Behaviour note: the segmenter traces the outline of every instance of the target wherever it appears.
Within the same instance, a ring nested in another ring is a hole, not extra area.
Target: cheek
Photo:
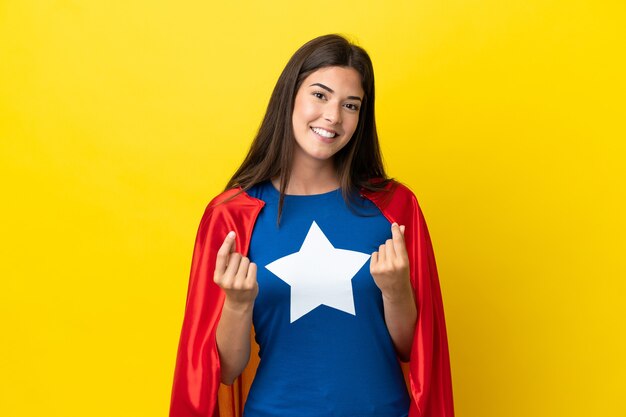
[[[294,125],[297,123],[306,123],[310,118],[314,112],[313,106],[309,103],[302,99],[303,98],[296,97],[292,119],[293,119]]]
[[[346,129],[346,130],[350,129],[351,134],[355,132],[358,125],[359,118],[358,115],[357,116],[350,120],[349,128],[348,126]]]

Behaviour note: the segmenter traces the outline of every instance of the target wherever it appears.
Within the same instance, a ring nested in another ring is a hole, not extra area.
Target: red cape
[[[179,345],[171,399],[170,417],[241,417],[244,403],[258,363],[257,355],[252,355],[250,362],[242,374],[232,386],[220,385],[220,365],[215,336],[224,300],[224,292],[212,281],[217,252],[228,232],[232,230],[236,232],[237,251],[247,255],[254,225],[264,202],[234,188],[221,194],[210,202],[202,218],[195,243],[184,318]],[[416,198],[408,188],[397,182],[388,187],[391,193],[362,191],[362,195],[372,201],[389,221],[407,226],[404,234],[411,267],[411,281],[418,311],[418,316],[412,348],[410,362],[403,365],[411,400],[409,417],[454,417],[452,387],[447,339],[442,299],[433,250],[426,223]],[[252,350],[259,351],[251,334]]]

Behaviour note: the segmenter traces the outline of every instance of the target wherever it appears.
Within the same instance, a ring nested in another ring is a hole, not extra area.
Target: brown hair
[[[283,70],[272,93],[265,115],[257,134],[245,159],[228,183],[226,189],[239,187],[244,191],[259,183],[280,176],[280,195],[278,213],[278,222],[281,216],[285,193],[290,177],[295,139],[292,123],[295,96],[303,81],[307,76],[321,68],[332,66],[351,67],[360,73],[364,95],[361,105],[357,127],[351,139],[334,157],[344,199],[349,203],[352,199],[352,191],[362,189],[373,191],[382,191],[389,181],[384,170],[374,115],[375,93],[373,67],[369,56],[364,49],[351,43],[342,36],[332,34],[319,37],[308,42],[296,51]],[[379,180],[372,184],[371,179]]]

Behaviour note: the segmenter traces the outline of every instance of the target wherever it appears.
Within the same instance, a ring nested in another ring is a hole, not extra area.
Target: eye
[[[316,91],[312,93],[313,96],[317,98],[322,100],[326,98],[325,94],[321,92],[317,91]]]
[[[359,110],[359,106],[355,104],[350,103],[346,103],[348,104],[345,104],[345,107],[352,111],[357,111]]]

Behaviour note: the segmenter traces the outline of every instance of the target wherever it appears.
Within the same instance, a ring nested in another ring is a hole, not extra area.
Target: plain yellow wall
[[[370,51],[376,69],[378,123],[388,171],[414,189],[424,210],[434,241],[446,310],[457,415],[470,417],[537,416],[626,416],[623,394],[626,379],[625,214],[625,3],[621,1],[476,0],[383,2],[362,1],[272,2],[9,0],[0,2],[0,177],[2,182],[0,268],[0,416],[166,416],[195,232],[206,202],[221,189],[243,157],[258,126],[275,81],[291,54],[304,42],[323,33],[344,33]]]

